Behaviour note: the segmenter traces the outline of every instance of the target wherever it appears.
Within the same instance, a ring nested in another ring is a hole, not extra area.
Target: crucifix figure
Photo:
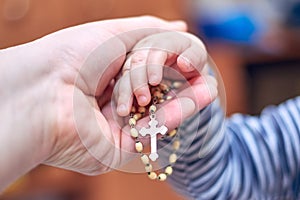
[[[159,157],[157,153],[157,134],[160,133],[160,134],[165,135],[166,134],[168,130],[166,126],[157,127],[158,123],[159,122],[155,119],[155,115],[150,115],[150,120],[148,124],[149,124],[150,128],[146,128],[144,127],[138,132],[143,136],[150,135],[151,141],[151,153],[149,156],[149,158],[153,161],[154,161]]]

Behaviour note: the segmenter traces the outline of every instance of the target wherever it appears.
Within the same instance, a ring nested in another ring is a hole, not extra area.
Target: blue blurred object
[[[255,34],[257,33],[258,29],[255,23],[250,16],[245,13],[239,12],[231,12],[225,16],[212,18],[203,16],[198,22],[198,30],[209,40],[224,40],[232,42],[245,43],[253,43],[255,39]]]

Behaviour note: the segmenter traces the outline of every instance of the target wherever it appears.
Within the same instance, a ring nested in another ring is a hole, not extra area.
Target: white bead
[[[178,150],[180,147],[180,141],[178,140],[176,140],[174,141],[172,147],[173,145],[173,150]]]
[[[154,172],[149,172],[148,176],[151,180],[155,180],[157,178],[157,174]]]
[[[155,105],[151,105],[149,109],[149,112],[152,113],[156,112],[157,109]]]
[[[167,168],[166,166],[165,172],[167,175],[171,175],[173,171],[173,170],[172,166],[168,166]]]
[[[159,99],[158,103],[159,102],[160,103],[164,103],[166,101],[163,99]]]
[[[167,179],[167,175],[164,173],[160,173],[158,176],[158,180],[163,181],[165,181]]]
[[[177,131],[178,130],[174,129],[167,134],[171,137],[173,137],[175,134],[176,136]]]
[[[171,100],[173,97],[169,95],[165,97],[165,100]]]
[[[151,164],[149,164],[145,166],[145,171],[148,172],[152,172],[153,168]]]
[[[175,163],[177,159],[177,155],[174,153],[172,153],[169,157],[169,163],[171,164]]]
[[[143,151],[143,144],[139,141],[135,143],[135,148],[138,153],[139,151],[139,153]]]
[[[141,113],[137,113],[133,115],[133,117],[136,121],[140,119],[142,116],[142,114]]]
[[[182,82],[176,81],[172,83],[172,87],[176,89],[180,88],[183,84]]]
[[[139,133],[138,134],[138,130],[135,128],[131,128],[130,131],[130,133],[133,138],[137,138]]]
[[[131,126],[135,126],[136,124],[136,120],[134,118],[130,118],[129,121],[129,125]]]
[[[146,165],[149,164],[149,159],[147,155],[143,154],[141,157],[142,162]]]

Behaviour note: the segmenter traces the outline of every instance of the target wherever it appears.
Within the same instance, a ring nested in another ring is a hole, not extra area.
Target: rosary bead
[[[160,84],[159,87],[164,93],[170,92],[169,91],[170,89],[168,85],[164,84]]]
[[[129,120],[129,124],[131,127],[136,125],[136,120],[134,118],[130,118]]]
[[[172,147],[173,145],[173,150],[175,150],[175,151],[179,149],[180,147],[180,141],[178,140],[176,140],[174,141]]]
[[[168,166],[167,168],[166,166],[165,172],[167,175],[171,175],[173,171],[173,170],[172,166]]]
[[[149,173],[150,172],[152,172],[153,168],[151,164],[149,164],[145,166],[145,171]]]
[[[170,164],[174,164],[175,163],[177,159],[177,155],[174,153],[172,153],[169,157],[169,162]]]
[[[133,117],[136,121],[142,118],[142,114],[141,113],[137,113],[133,115]]]
[[[149,159],[147,155],[143,154],[141,157],[142,162],[146,165],[149,164]]]
[[[155,91],[152,95],[155,97],[157,97],[159,99],[163,98],[163,93],[159,91]]]
[[[160,173],[158,176],[158,180],[163,181],[165,181],[167,179],[167,175],[164,173]]]
[[[160,100],[157,102],[162,103],[166,100],[162,99],[158,99]]]
[[[155,180],[157,178],[157,174],[154,172],[150,172],[149,171],[148,176],[151,180]]]
[[[169,95],[167,97],[166,95],[164,99],[167,100],[171,100],[173,97]]]
[[[176,89],[180,88],[183,84],[183,83],[179,81],[176,81],[172,83],[172,87],[175,89]]]
[[[150,90],[152,95],[153,94],[155,93],[153,92],[159,91],[160,92],[161,91],[159,87],[152,87]]]
[[[135,144],[135,148],[137,152],[141,153],[143,150],[143,144],[139,141],[138,140]]]
[[[157,108],[155,105],[151,105],[149,109],[149,112],[152,113],[156,112]]]
[[[168,133],[168,136],[173,137],[175,134],[176,136],[177,130],[178,129],[174,129]]]
[[[136,113],[136,107],[134,106],[132,106],[131,111],[131,113]]]
[[[139,133],[138,134],[138,130],[135,128],[131,128],[130,131],[130,133],[133,138],[137,138]]]
[[[138,109],[138,111],[140,114],[144,114],[146,112],[146,108],[142,106],[141,105]]]

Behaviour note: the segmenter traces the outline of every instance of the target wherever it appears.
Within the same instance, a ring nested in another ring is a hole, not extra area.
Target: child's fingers
[[[186,34],[190,39],[190,46],[180,53],[179,57],[177,58],[177,62],[178,66],[182,72],[191,72],[195,70],[195,69],[201,72],[204,67],[206,62],[207,62],[207,53],[206,49],[204,45],[199,39],[194,36],[190,34]]]
[[[167,101],[163,104],[159,106],[159,108],[156,112],[156,119],[159,121],[160,125],[164,125],[168,127],[169,130],[173,130],[174,128],[178,127],[188,118],[211,103],[217,96],[217,88],[214,80],[209,77],[203,77],[199,77],[194,79],[191,84],[187,87],[174,96],[172,100]],[[137,128],[146,127],[148,126],[149,118],[150,117],[146,116],[144,118],[138,121]]]
[[[162,80],[163,74],[163,68],[165,64],[168,57],[168,52],[161,50],[150,50],[148,55],[147,62],[147,72],[149,83],[150,84],[154,86],[159,84]]]
[[[132,91],[130,84],[130,74],[129,72],[125,72],[119,81],[117,91],[117,113],[121,116],[126,116],[130,113],[131,107],[133,102]]]
[[[148,84],[147,70],[146,68],[147,62],[148,50],[143,50],[145,51],[138,51],[132,54],[131,57],[131,61],[130,74],[131,84],[133,91],[133,92],[136,97],[137,101],[140,106],[145,106],[150,102],[151,98],[151,97]]]
[[[146,49],[156,49],[154,50],[150,50],[156,54],[158,50],[158,52],[168,52],[167,59],[163,58],[164,62],[163,65],[167,65],[170,66],[176,63],[182,72],[191,72],[195,70],[201,72],[206,62],[207,58],[207,54],[205,46],[200,39],[193,35],[188,33],[178,32],[165,32],[150,36],[141,41],[136,45],[134,49],[138,51],[142,51]],[[150,58],[150,60],[156,60],[156,58]],[[158,62],[162,65],[162,61]],[[149,62],[149,55],[148,57],[148,64]]]

